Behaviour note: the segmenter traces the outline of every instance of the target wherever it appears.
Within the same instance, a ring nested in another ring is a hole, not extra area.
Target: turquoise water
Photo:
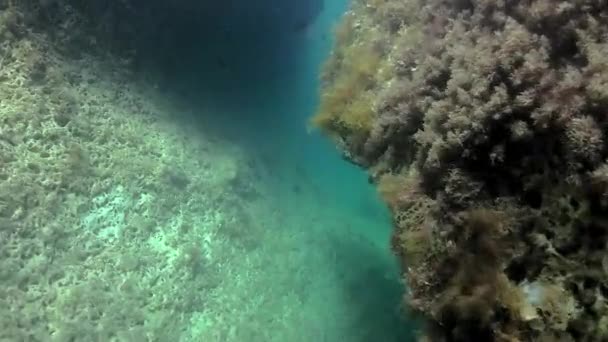
[[[197,116],[202,126],[209,125],[242,146],[259,167],[271,169],[273,173],[261,181],[270,191],[265,203],[272,207],[281,222],[280,226],[265,226],[271,236],[280,231],[293,237],[262,242],[266,248],[260,253],[274,262],[285,261],[284,268],[297,270],[298,275],[286,273],[280,276],[281,282],[275,284],[271,271],[260,282],[280,292],[290,288],[300,288],[305,299],[300,304],[303,322],[276,332],[275,340],[328,341],[412,341],[411,329],[400,314],[400,306],[403,291],[395,261],[389,250],[390,220],[386,208],[379,201],[374,188],[367,181],[367,174],[341,159],[334,146],[317,132],[307,130],[307,122],[318,104],[320,67],[330,51],[332,42],[331,30],[346,8],[346,1],[335,1],[322,14],[308,32],[275,40],[254,37],[263,41],[251,50],[239,41],[216,45],[216,53],[237,59],[228,70],[210,70],[221,86],[209,89],[215,96],[213,113],[224,112],[222,117]],[[283,260],[282,250],[294,242],[301,253],[291,260]],[[296,331],[299,337],[279,337]],[[212,57],[203,68],[214,65]],[[260,44],[270,51],[259,51]],[[258,60],[271,61],[268,65]]]
[[[279,229],[298,236],[295,241],[276,239],[276,248],[269,244],[263,252],[273,260],[282,260],[281,249],[295,242],[303,253],[283,266],[304,273],[299,276],[284,274],[282,283],[272,284],[273,274],[261,282],[279,289],[295,287],[301,288],[306,299],[299,308],[305,321],[298,327],[291,326],[276,334],[276,340],[327,341],[412,341],[414,325],[407,322],[400,311],[401,298],[404,290],[399,279],[399,272],[388,243],[391,230],[391,222],[386,208],[379,200],[374,187],[368,183],[366,173],[341,159],[334,146],[317,132],[307,130],[307,122],[318,104],[320,67],[330,51],[332,42],[331,30],[346,8],[346,1],[335,1],[327,8],[309,31],[295,38],[285,50],[278,49],[286,58],[269,65],[255,65],[267,72],[261,83],[255,74],[243,84],[235,84],[233,79],[220,77],[219,82],[227,90],[219,93],[215,111],[225,111],[226,116],[220,119],[203,116],[200,124],[218,125],[216,130],[225,134],[242,146],[257,163],[273,170],[272,175],[262,181],[270,189],[266,204],[273,207],[282,222],[280,226],[265,226],[271,236]],[[223,52],[226,56],[243,54],[243,47],[226,46]],[[296,330],[300,337],[278,337]],[[247,63],[240,62],[234,69],[247,68]],[[239,94],[236,106],[233,97],[236,88]],[[250,87],[247,82],[260,83]],[[248,106],[238,105],[244,101]]]

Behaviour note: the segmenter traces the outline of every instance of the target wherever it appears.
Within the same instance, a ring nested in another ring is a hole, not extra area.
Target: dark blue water
[[[254,154],[267,154],[291,168],[297,168],[312,175],[319,186],[327,190],[328,199],[337,205],[352,206],[353,198],[357,198],[359,210],[364,209],[366,214],[382,218],[386,216],[383,206],[376,202],[374,189],[367,184],[367,175],[341,160],[333,145],[316,131],[307,131],[308,120],[315,112],[320,91],[318,78],[320,67],[331,49],[332,39],[331,29],[346,8],[346,0],[339,0],[325,5],[323,10],[305,30],[289,31],[290,24],[282,21],[273,25],[266,23],[263,30],[256,27],[255,20],[243,14],[236,5],[233,11],[214,17],[207,23],[204,31],[192,33],[195,39],[204,43],[192,47],[189,54],[183,57],[184,63],[189,69],[184,72],[189,82],[180,81],[175,87],[181,92],[200,100],[201,106],[208,111],[196,113],[203,126],[212,126],[223,134],[251,148]],[[273,7],[271,1],[264,1],[270,12]],[[385,238],[388,228],[381,232]],[[264,11],[258,7],[258,12]]]

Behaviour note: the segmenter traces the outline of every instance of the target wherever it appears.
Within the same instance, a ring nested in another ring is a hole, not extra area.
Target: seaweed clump
[[[608,71],[608,5],[603,1],[500,1],[492,0],[434,1],[361,0],[355,1],[336,33],[336,45],[324,71],[322,104],[313,122],[334,140],[347,159],[367,169],[394,216],[392,247],[401,260],[404,279],[410,287],[405,297],[408,307],[426,318],[429,327],[423,336],[433,341],[608,341],[608,168],[607,153]],[[373,45],[376,56],[374,73],[364,75],[367,82],[344,83],[346,78],[358,76],[357,59],[349,59],[351,50]],[[352,121],[360,117],[350,108],[364,97],[368,109],[361,124]]]

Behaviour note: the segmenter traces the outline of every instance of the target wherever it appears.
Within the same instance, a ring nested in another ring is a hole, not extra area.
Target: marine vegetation
[[[399,257],[408,291],[404,296],[406,306],[423,317],[427,326],[420,339],[431,341],[608,341],[608,120],[608,2],[596,0],[508,0],[355,0],[336,31],[334,50],[323,71],[322,104],[312,122],[334,140],[347,159],[366,169],[392,211],[394,222],[392,248]]]

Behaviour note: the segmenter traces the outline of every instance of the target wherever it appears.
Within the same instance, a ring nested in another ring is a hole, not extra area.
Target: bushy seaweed
[[[606,113],[608,109],[608,42],[608,7],[604,1],[512,1],[476,0],[457,1],[354,1],[336,42],[335,53],[327,64],[331,78],[324,83],[323,96],[339,91],[342,78],[353,73],[343,52],[372,37],[382,45],[379,64],[374,79],[383,79],[364,91],[374,106],[361,122],[345,107],[355,96],[346,96],[331,105],[330,116],[323,106],[316,121],[336,142],[347,157],[368,170],[394,215],[395,229],[392,244],[403,265],[404,276],[411,288],[407,296],[409,306],[428,317],[432,341],[600,341],[606,339],[608,280],[606,250],[608,239]],[[326,123],[349,122],[340,126]]]

